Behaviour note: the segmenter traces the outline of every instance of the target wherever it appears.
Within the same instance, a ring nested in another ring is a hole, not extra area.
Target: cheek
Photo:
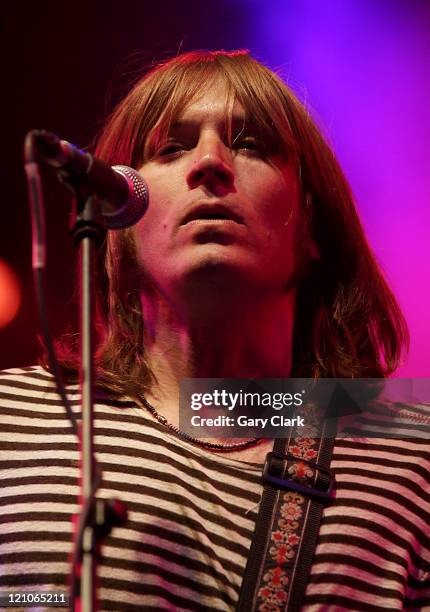
[[[248,167],[246,172],[241,175],[241,186],[251,207],[263,220],[266,227],[283,225],[288,224],[296,217],[300,207],[300,191],[296,174],[290,166],[282,167],[266,164],[259,164],[258,167]]]
[[[143,218],[134,228],[139,263],[142,267],[145,273],[152,278],[158,278],[162,272],[171,253],[174,244],[172,232],[172,222],[171,218],[173,207],[172,194],[164,189],[162,191],[154,187],[149,187],[150,191],[150,202],[147,210]]]
[[[140,225],[142,234],[147,235],[148,239],[152,240],[153,234],[161,240],[166,234],[172,239],[172,230],[181,213],[181,208],[187,200],[187,188],[183,179],[184,169],[177,163],[174,168],[165,166],[142,168],[142,174],[147,182],[149,193],[149,203],[147,211]]]
[[[168,225],[168,217],[169,213],[172,209],[172,195],[169,190],[161,189],[157,181],[151,181],[147,179],[149,194],[149,205],[141,221],[136,225],[136,234],[140,242],[143,244],[148,241],[153,242],[158,240],[162,240],[163,236],[166,232]]]
[[[149,262],[156,262],[156,260],[162,258],[168,241],[167,228],[162,221],[157,215],[153,215],[148,211],[147,215],[135,228],[135,236],[138,254],[140,262],[145,266],[149,265]]]
[[[256,212],[260,218],[263,227],[270,231],[274,231],[278,234],[288,234],[296,224],[300,213],[300,203],[298,190],[294,184],[287,184],[283,181],[274,181],[261,184],[258,189],[258,197],[254,198]]]
[[[270,167],[256,175],[253,180],[249,178],[247,197],[252,208],[255,222],[257,226],[256,233],[260,256],[260,265],[270,269],[275,276],[279,276],[286,280],[291,276],[298,261],[298,248],[297,239],[299,227],[301,221],[300,206],[300,190],[294,172],[287,169],[283,171]]]

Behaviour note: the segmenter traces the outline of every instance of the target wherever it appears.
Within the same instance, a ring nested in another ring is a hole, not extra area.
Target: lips
[[[229,207],[225,205],[217,203],[217,204],[204,203],[196,206],[189,210],[181,222],[181,225],[185,225],[191,221],[204,220],[224,220],[233,221],[240,224],[243,224],[243,219]]]

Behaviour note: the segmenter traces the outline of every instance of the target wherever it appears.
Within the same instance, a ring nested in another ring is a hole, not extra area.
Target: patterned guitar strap
[[[291,427],[290,437],[275,440],[273,451],[267,454],[262,476],[264,487],[236,612],[296,612],[300,610],[309,576],[316,545],[323,509],[330,499],[333,491],[334,479],[330,469],[331,457],[335,438],[325,436],[324,425],[310,406],[310,415],[307,411],[306,427]]]

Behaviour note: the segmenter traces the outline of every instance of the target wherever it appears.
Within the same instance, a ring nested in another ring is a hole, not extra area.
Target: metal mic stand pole
[[[96,583],[101,541],[110,533],[112,527],[124,525],[127,520],[127,508],[119,499],[101,500],[94,498],[101,479],[100,469],[96,467],[93,436],[94,364],[95,267],[97,248],[103,233],[100,213],[96,202],[92,196],[78,188],[69,181],[76,194],[76,216],[72,229],[72,233],[75,243],[80,244],[81,271],[80,275],[81,317],[80,327],[81,343],[80,381],[82,418],[80,434],[81,466],[81,512],[76,542],[76,546],[82,545],[77,552],[78,565],[73,567],[72,585],[79,583],[79,598],[71,602],[73,610],[77,612],[94,612],[97,608]]]
[[[95,206],[92,196],[86,196],[82,206],[78,193],[78,213],[72,232],[75,242],[80,245],[80,284],[81,306],[80,324],[81,340],[81,358],[80,377],[82,412],[82,419],[80,436],[81,452],[81,507],[82,511],[92,501],[94,484],[96,476],[94,466],[93,418],[94,374],[94,332],[95,258],[97,248],[96,243],[102,235],[101,225],[96,221]],[[100,547],[94,525],[90,519],[84,527],[82,542],[82,552],[80,574],[80,612],[92,612],[97,609],[96,600],[96,570]]]

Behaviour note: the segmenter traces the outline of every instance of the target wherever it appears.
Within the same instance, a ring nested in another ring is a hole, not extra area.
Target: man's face
[[[150,198],[148,210],[136,229],[139,259],[146,273],[167,296],[174,294],[188,284],[207,282],[237,289],[242,287],[280,293],[284,292],[296,270],[295,238],[297,225],[300,221],[299,206],[300,193],[293,162],[267,158],[251,125],[244,125],[245,112],[237,101],[233,109],[232,142],[230,146],[226,129],[226,89],[222,81],[215,81],[200,97],[189,105],[173,124],[166,140],[157,144],[155,152],[139,171],[148,183]]]

